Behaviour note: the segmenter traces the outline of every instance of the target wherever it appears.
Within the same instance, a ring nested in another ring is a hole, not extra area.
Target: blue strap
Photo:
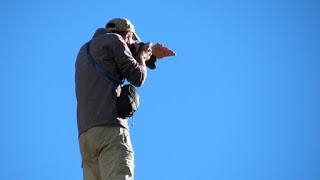
[[[124,82],[124,80],[122,80],[122,81],[112,76],[108,73],[106,69],[103,68],[100,64],[96,63],[96,62],[92,56],[90,52],[90,47],[91,39],[87,44],[87,58],[89,62],[93,65],[93,67],[97,69],[99,73],[108,78],[112,81],[118,84],[123,84]]]

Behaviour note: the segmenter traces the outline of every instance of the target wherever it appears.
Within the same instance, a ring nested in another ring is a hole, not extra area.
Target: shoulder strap
[[[95,61],[90,52],[90,48],[91,40],[87,43],[87,58],[89,62],[93,65],[93,67],[97,69],[99,73],[108,78],[112,81],[118,84],[123,84],[124,82],[124,80],[122,80],[122,81],[117,78],[114,77],[108,73],[106,69],[105,69],[99,64]]]

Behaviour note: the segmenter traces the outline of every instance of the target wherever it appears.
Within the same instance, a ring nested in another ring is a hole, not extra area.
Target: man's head
[[[116,18],[114,19],[113,19],[108,22],[107,23],[105,28],[110,31],[116,33],[120,34],[128,44],[134,43],[132,42],[136,40],[139,41],[140,41],[140,39],[137,35],[135,31],[134,25],[127,19],[123,18]]]

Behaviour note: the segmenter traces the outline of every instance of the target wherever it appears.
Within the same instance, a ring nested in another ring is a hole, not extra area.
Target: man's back
[[[77,112],[79,135],[90,128],[97,126],[108,125],[120,125],[127,128],[127,119],[118,118],[116,102],[117,96],[120,90],[119,86],[98,72],[87,59],[87,44],[81,47],[81,48],[76,61],[76,91],[78,104],[77,108]],[[95,34],[90,45],[90,52],[97,63],[107,70],[109,74],[119,79],[127,78],[133,85],[140,86],[142,85],[146,77],[146,68],[142,66],[133,58],[129,49],[121,36],[114,33],[107,33],[105,29],[98,29]]]

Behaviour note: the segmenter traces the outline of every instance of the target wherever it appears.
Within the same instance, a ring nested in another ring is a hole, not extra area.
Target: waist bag
[[[124,80],[119,80],[119,79],[112,76],[108,73],[106,69],[105,69],[99,64],[95,61],[90,52],[90,45],[91,41],[90,40],[87,44],[87,58],[93,66],[94,68],[98,70],[99,73],[108,78],[113,82],[116,84],[121,86],[121,92],[119,97],[117,97],[117,109],[119,117],[123,118],[127,118],[132,116],[137,110],[140,102],[140,98],[139,94],[134,86],[130,84],[128,84],[122,85],[124,84]]]

